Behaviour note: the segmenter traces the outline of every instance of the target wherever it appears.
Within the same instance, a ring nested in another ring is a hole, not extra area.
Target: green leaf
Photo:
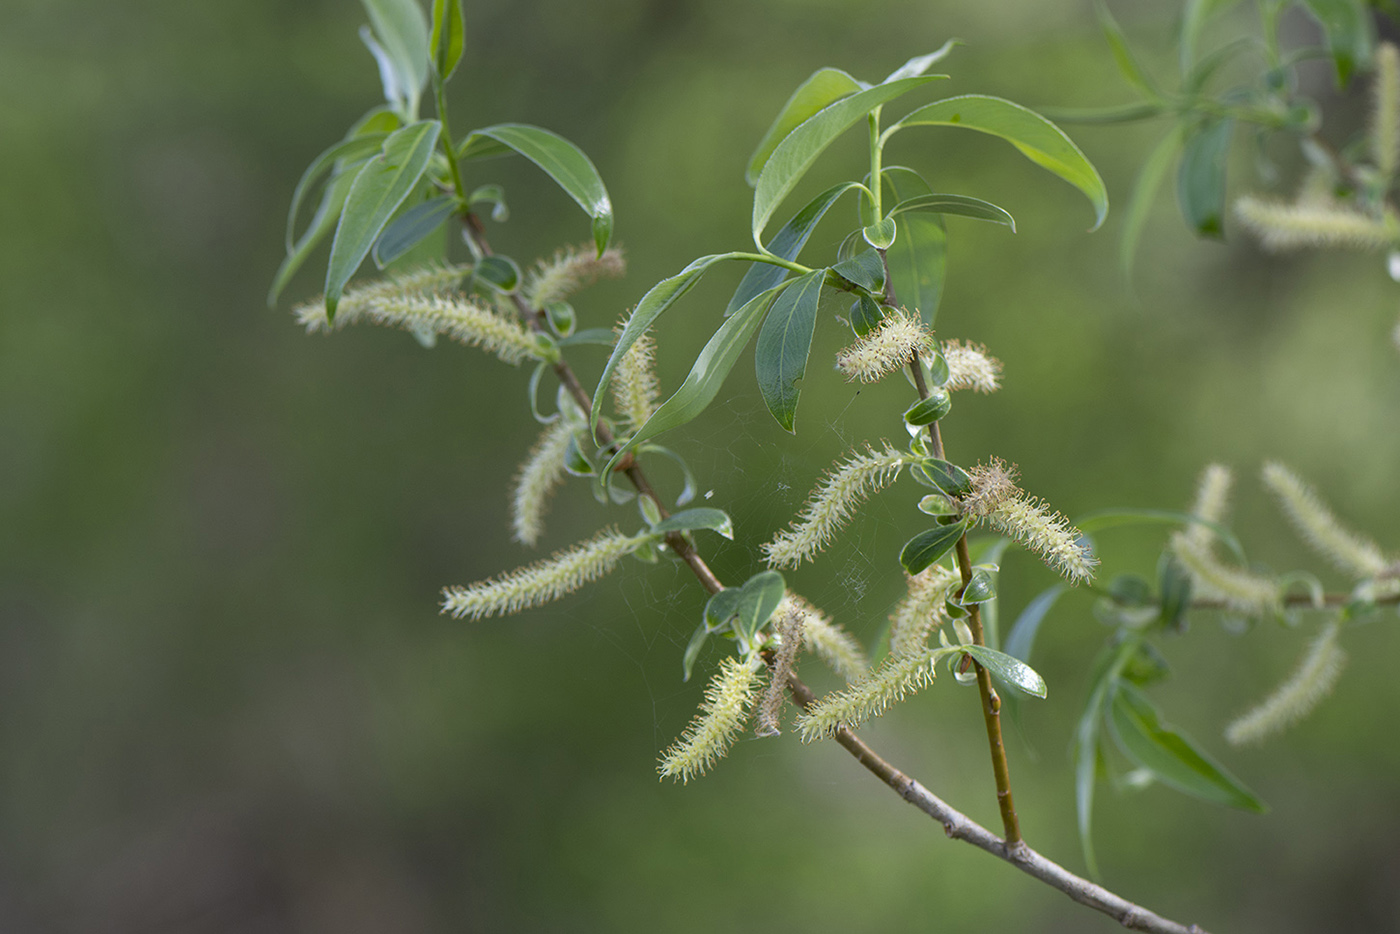
[[[1109,125],[1132,122],[1156,117],[1166,112],[1166,107],[1153,103],[1132,103],[1128,104],[1093,108],[1043,108],[1042,115],[1058,123],[1069,123],[1083,125]]]
[[[972,576],[953,601],[965,607],[983,604],[996,598],[996,586],[990,570],[983,567],[973,568]]]
[[[1091,834],[1093,800],[1100,759],[1100,734],[1104,709],[1122,666],[1136,649],[1136,640],[1128,639],[1117,643],[1110,642],[1099,652],[1091,666],[1089,695],[1076,727],[1074,749],[1077,822],[1082,851],[1091,877],[1098,875]]]
[[[868,244],[878,250],[888,248],[895,242],[897,234],[896,221],[891,217],[887,217],[874,224],[864,227],[862,231],[863,237]]]
[[[1328,48],[1333,58],[1339,85],[1345,85],[1354,70],[1367,67],[1370,62],[1375,43],[1374,26],[1368,9],[1361,0],[1302,0],[1303,4],[1321,25],[1326,36]]]
[[[733,527],[731,518],[723,511],[715,508],[702,507],[682,511],[664,519],[652,526],[651,532],[661,534],[699,529],[707,529],[715,531],[727,539],[733,540]]]
[[[886,261],[895,296],[899,304],[916,309],[927,327],[932,328],[936,320],[946,276],[947,235],[944,220],[940,215],[912,213],[902,216],[900,236],[886,253]]]
[[[1119,25],[1103,2],[1099,0],[1095,5],[1100,25],[1112,51],[1115,62],[1123,76],[1133,85],[1151,97],[1160,97],[1160,93],[1155,84],[1136,60]]]
[[[358,164],[380,150],[389,132],[373,132],[347,138],[325,150],[316,157],[303,173],[294,190],[288,216],[285,238],[288,253],[293,252],[296,223],[304,198],[325,173],[331,172],[333,179],[344,172],[331,170],[335,168],[344,169],[347,163]]]
[[[373,26],[373,38],[362,30],[361,36],[378,61],[386,100],[397,107],[410,119],[416,117],[420,95],[428,77],[429,57],[429,29],[418,0],[361,0]]]
[[[944,460],[929,457],[919,466],[932,484],[949,496],[958,497],[967,495],[972,489],[971,478],[963,469]]]
[[[760,392],[771,414],[785,430],[792,432],[801,388],[798,384],[804,377],[813,337],[821,289],[827,270],[817,269],[798,278],[775,300],[757,338],[755,354],[755,371]]]
[[[463,55],[464,45],[464,25],[461,0],[433,0],[432,26],[429,39],[429,46],[432,50],[434,67],[440,80],[444,82],[451,76]]]
[[[734,632],[746,650],[759,629],[768,621],[781,602],[786,592],[784,577],[777,571],[767,570],[754,575],[741,587],[735,613]]]
[[[373,248],[373,259],[381,269],[408,252],[417,244],[439,228],[456,208],[456,200],[449,196],[440,196],[428,200],[400,214],[380,235]]]
[[[875,296],[882,294],[884,289],[884,270],[882,261],[877,251],[873,249],[867,249],[831,267],[831,272]]]
[[[797,88],[783,107],[754,152],[746,171],[746,180],[750,186],[755,185],[760,173],[775,149],[796,127],[835,101],[859,91],[868,86],[841,70],[828,67],[814,72]]]
[[[758,174],[754,203],[752,227],[754,242],[761,245],[763,231],[773,213],[818,157],[836,137],[876,108],[942,76],[925,76],[903,79],[863,90],[828,105],[801,123],[776,146]]]
[[[887,77],[880,83],[885,84],[906,78],[921,76],[934,64],[947,56],[954,46],[960,44],[960,39],[950,39],[936,51],[924,55],[911,58]]]
[[[982,645],[967,645],[961,647],[966,654],[970,655],[996,678],[1026,694],[1040,698],[1047,697],[1047,687],[1042,677],[1025,663],[1008,654],[999,652]]]
[[[470,151],[473,139],[485,138],[495,141],[527,158],[548,174],[593,220],[593,235],[597,251],[600,256],[610,243],[614,220],[610,197],[594,165],[585,154],[572,143],[553,132],[531,125],[506,123],[472,131],[463,147]]]
[[[884,319],[884,311],[878,302],[869,295],[861,294],[851,306],[849,313],[850,325],[857,336],[864,337],[877,326]]]
[[[1015,220],[1008,212],[996,205],[976,198],[948,193],[931,193],[913,197],[898,203],[890,212],[891,217],[907,212],[916,211],[963,216],[990,221],[1006,225],[1015,231]]]
[[[618,461],[631,449],[663,432],[687,423],[700,414],[714,398],[777,294],[791,284],[783,283],[761,294],[723,322],[701,351],[686,378],[674,394],[665,401],[614,456],[602,473],[603,478],[610,476]]]
[[[930,494],[921,498],[917,506],[920,511],[928,515],[936,516],[957,515],[960,511],[950,499],[941,494]]]
[[[1186,138],[1178,175],[1178,197],[1183,217],[1201,237],[1223,238],[1227,160],[1234,121],[1230,119],[1209,119]]]
[[[1141,691],[1127,683],[1118,682],[1110,708],[1110,723],[1120,748],[1137,765],[1150,771],[1158,780],[1182,792],[1209,802],[1262,813],[1266,808],[1252,792],[1188,738],[1162,722],[1158,710]]]
[[[515,291],[521,281],[521,272],[519,267],[511,258],[498,254],[485,257],[478,262],[473,270],[474,278],[494,289],[507,293]]]
[[[612,376],[622,358],[635,342],[647,331],[657,318],[692,288],[712,265],[722,259],[724,255],[717,254],[699,257],[677,275],[661,281],[648,290],[629,317],[606,365],[592,399],[591,430],[595,432],[602,410],[603,396],[609,387]]]
[[[714,594],[707,602],[703,616],[703,625],[712,633],[723,629],[737,613],[742,594],[741,588],[726,588]]]
[[[268,306],[273,306],[287,283],[316,247],[335,227],[339,219],[347,196],[359,168],[364,163],[355,163],[344,166],[343,171],[333,177],[326,186],[321,202],[303,234],[289,249],[274,278],[268,297]]]
[[[1120,242],[1120,265],[1126,275],[1130,275],[1138,242],[1160,187],[1181,144],[1181,130],[1179,126],[1175,126],[1154,148],[1139,170],[1126,211]]]
[[[674,502],[676,506],[683,506],[694,499],[696,492],[696,481],[687,461],[673,450],[658,444],[650,443],[639,446],[637,452],[643,454],[656,454],[667,458],[676,463],[682,473],[683,483],[683,489]]]
[[[1190,75],[1193,69],[1200,39],[1208,20],[1236,4],[1237,0],[1187,0],[1184,10],[1180,38],[1180,69],[1183,77]]]
[[[344,286],[357,269],[391,217],[416,186],[426,169],[441,129],[437,120],[425,120],[396,131],[384,141],[382,152],[361,167],[349,190],[332,244],[326,282],[325,299],[328,318],[332,317]]]
[[[818,195],[789,220],[769,242],[767,248],[768,253],[794,262],[816,226],[841,195],[860,186],[854,182],[846,182],[834,186]],[[724,312],[727,317],[757,295],[783,281],[789,272],[786,268],[766,263],[753,263],[746,272]]]
[[[561,338],[557,344],[561,347],[586,344],[612,347],[616,338],[615,332],[610,328],[591,328],[582,330]]]
[[[1034,163],[1057,175],[1077,188],[1090,200],[1096,215],[1095,229],[1102,224],[1108,208],[1107,190],[1097,171],[1073,142],[1055,125],[1028,108],[1000,98],[981,95],[965,95],[937,102],[915,110],[885,131],[885,138],[904,127],[926,125],[953,126],[974,130],[1003,138]]]
[[[904,421],[909,425],[919,427],[925,426],[941,419],[950,411],[952,402],[950,393],[945,389],[939,387],[931,390],[929,396],[913,404],[904,414]]]
[[[952,550],[958,540],[965,532],[966,522],[960,521],[952,524],[937,526],[920,533],[909,540],[902,549],[899,560],[909,575],[915,575],[926,569]]]
[[[694,664],[698,657],[708,637],[712,631],[705,622],[702,622],[694,632],[686,647],[683,657],[683,680],[688,682],[691,676]]]
[[[1039,627],[1050,610],[1058,599],[1068,589],[1062,584],[1055,584],[1035,597],[1025,608],[1014,623],[1006,641],[1005,648],[1007,653],[1025,662],[1029,662]]]
[[[1189,573],[1185,570],[1169,551],[1164,551],[1159,563],[1158,584],[1161,596],[1159,616],[1163,626],[1178,632],[1184,632],[1193,593],[1193,582]]]
[[[504,190],[500,185],[488,184],[479,187],[472,191],[468,198],[468,204],[473,206],[479,203],[487,203],[492,204],[491,219],[498,223],[505,222],[509,216],[509,212],[505,199]]]

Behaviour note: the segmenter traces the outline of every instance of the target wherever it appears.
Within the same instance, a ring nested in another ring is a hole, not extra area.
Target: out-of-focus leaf
[[[1201,36],[1209,19],[1233,6],[1239,0],[1187,0],[1184,10],[1180,35],[1180,69],[1183,77],[1189,76],[1193,70]]]
[[[1354,71],[1369,66],[1375,43],[1374,25],[1368,8],[1361,0],[1302,0],[1303,4],[1321,25],[1326,36],[1328,48],[1334,61],[1339,85],[1345,85]]]
[[[461,0],[433,0],[432,26],[429,39],[429,46],[432,51],[434,67],[441,81],[446,81],[451,75],[462,57],[464,46],[464,25]]]
[[[386,100],[399,106],[410,120],[416,117],[420,95],[428,77],[429,61],[429,27],[418,0],[361,0],[373,27],[373,38],[362,32],[362,37],[379,62]]]
[[[890,212],[891,217],[910,211],[915,211],[971,217],[1003,224],[1015,230],[1015,220],[1008,212],[996,205],[979,199],[961,195],[942,193],[932,193],[914,197],[898,203]]]
[[[462,149],[470,152],[474,138],[487,138],[507,147],[528,159],[549,175],[593,220],[592,231],[597,251],[600,256],[610,242],[614,221],[610,197],[593,163],[577,146],[553,132],[531,125],[506,123],[471,131]]]
[[[724,589],[713,595],[707,602],[703,617],[703,625],[711,632],[716,632],[724,628],[737,612],[742,594],[742,589],[738,587]]]
[[[1166,106],[1152,103],[1133,103],[1093,108],[1043,108],[1042,115],[1058,123],[1089,125],[1108,125],[1140,121],[1158,116],[1166,112]]]
[[[1213,803],[1259,812],[1267,809],[1251,791],[1188,738],[1162,722],[1158,711],[1145,694],[1130,684],[1120,681],[1116,686],[1110,708],[1110,719],[1115,737],[1121,749],[1135,764],[1152,772],[1158,780],[1185,793]]]
[[[931,66],[946,57],[955,45],[960,44],[960,40],[950,39],[936,51],[910,59],[884,79],[883,84],[887,84],[897,80],[923,75]]]
[[[268,297],[269,306],[275,305],[278,297],[290,279],[324,238],[334,229],[339,220],[348,192],[363,161],[344,165],[343,170],[328,182],[319,205],[303,234],[290,247],[274,278]]]
[[[836,137],[876,108],[942,76],[923,76],[903,79],[863,90],[829,104],[800,124],[775,147],[757,177],[753,212],[752,231],[754,242],[761,245],[763,232],[773,213],[818,157]]]
[[[946,271],[946,228],[942,216],[905,212],[900,221],[902,235],[885,255],[896,300],[904,306],[918,309],[925,326],[933,327],[941,298]],[[887,166],[882,173],[884,184],[890,188],[896,204],[934,194],[921,176],[913,170],[903,166]]]
[[[1007,653],[1025,662],[1029,662],[1040,625],[1057,600],[1068,589],[1062,584],[1056,584],[1039,594],[1029,603],[1016,620],[1006,640],[1005,649]]]
[[[1121,668],[1136,649],[1136,639],[1126,639],[1116,643],[1110,642],[1099,652],[1091,666],[1089,695],[1076,727],[1074,748],[1077,824],[1082,851],[1090,876],[1097,877],[1098,871],[1092,840],[1092,807],[1099,768],[1101,727],[1105,711]]]
[[[798,87],[783,107],[754,152],[746,171],[746,178],[750,186],[756,185],[759,175],[774,150],[796,127],[833,102],[868,87],[844,71],[830,67],[817,70]]]
[[[1072,519],[1073,526],[1086,534],[1117,526],[1144,524],[1198,524],[1210,529],[1232,553],[1240,564],[1247,566],[1248,562],[1241,544],[1228,528],[1217,522],[1205,520],[1188,513],[1166,510],[1142,509],[1114,509],[1089,513]]]
[[[456,206],[456,200],[449,196],[440,196],[428,200],[405,211],[387,226],[376,242],[373,249],[373,259],[381,269],[405,254],[417,244],[440,227],[453,212]]]
[[[952,550],[959,538],[965,533],[966,522],[956,522],[952,524],[937,526],[920,533],[909,540],[901,550],[900,561],[907,573],[915,575],[926,569]]]
[[[722,510],[706,507],[701,507],[682,511],[658,522],[651,527],[650,532],[659,534],[700,529],[706,529],[715,531],[727,539],[733,539],[733,527],[731,518]]]
[[[846,182],[831,187],[814,198],[789,220],[769,242],[767,248],[769,253],[794,262],[819,222],[843,193],[860,186],[854,182]],[[730,300],[725,312],[726,317],[748,302],[753,297],[784,280],[789,272],[785,268],[767,263],[752,263]]]
[[[1100,0],[1095,5],[1100,25],[1109,44],[1116,64],[1128,82],[1152,97],[1160,97],[1160,92],[1135,57],[1121,28],[1104,3]]]
[[[654,285],[642,298],[628,319],[602,374],[592,400],[591,430],[595,432],[602,410],[602,398],[611,383],[611,378],[622,358],[631,347],[651,326],[657,318],[692,288],[712,265],[722,259],[722,255],[700,256],[679,273]]]
[[[683,680],[688,682],[692,673],[693,667],[711,631],[704,621],[696,629],[688,643],[683,655]]]
[[[799,382],[804,378],[815,327],[820,294],[826,270],[819,269],[798,278],[775,300],[758,336],[755,354],[755,371],[760,392],[771,414],[785,430],[792,432],[801,389]]]
[[[1126,211],[1120,241],[1120,265],[1126,275],[1130,276],[1137,245],[1159,189],[1181,144],[1181,129],[1175,126],[1154,148],[1138,172]]]
[[[521,270],[514,260],[500,254],[496,254],[482,258],[476,265],[473,271],[475,279],[486,284],[492,288],[506,293],[513,292],[518,286],[521,280]]]
[[[381,153],[367,162],[359,171],[347,195],[332,245],[326,282],[325,299],[328,318],[332,317],[345,284],[354,273],[393,214],[412,191],[425,171],[441,130],[441,124],[435,120],[425,120],[396,131],[385,140]]]
[[[1095,229],[1102,223],[1108,208],[1107,190],[1097,171],[1073,142],[1053,123],[1025,107],[1000,98],[982,95],[964,95],[937,102],[915,110],[885,131],[886,137],[904,127],[928,125],[963,127],[1003,138],[1034,163],[1057,175],[1081,191],[1090,201],[1096,213]]]
[[[1028,695],[1040,698],[1047,697],[1047,687],[1042,677],[1028,665],[1012,656],[981,645],[966,645],[961,648],[1001,681]]]
[[[1159,567],[1159,589],[1161,594],[1160,619],[1163,626],[1178,632],[1184,631],[1193,591],[1193,583],[1190,574],[1180,565],[1169,551],[1164,551]]]
[[[1207,121],[1186,138],[1178,175],[1178,198],[1185,221],[1202,237],[1223,238],[1227,160],[1234,123],[1233,119],[1212,119]]]
[[[675,506],[683,506],[693,500],[697,491],[695,477],[688,463],[681,455],[667,447],[653,443],[648,443],[638,447],[637,452],[643,454],[656,454],[672,460],[682,472],[683,486],[682,490],[675,500]]]
[[[467,200],[469,205],[473,206],[479,203],[488,203],[492,205],[491,216],[492,220],[500,223],[508,220],[509,212],[505,199],[504,191],[501,186],[493,184],[481,186],[472,191]]]

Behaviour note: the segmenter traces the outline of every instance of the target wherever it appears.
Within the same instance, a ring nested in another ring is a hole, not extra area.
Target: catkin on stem
[[[1345,665],[1346,654],[1337,643],[1341,624],[1335,619],[1328,623],[1308,647],[1294,673],[1260,704],[1228,725],[1223,735],[1233,745],[1256,743],[1297,723],[1313,710],[1335,685]]]
[[[890,654],[876,670],[845,690],[827,695],[796,719],[804,744],[829,737],[842,727],[854,728],[866,720],[881,715],[895,704],[932,683],[936,676],[936,663],[955,649],[921,649],[905,654]]]
[[[919,319],[901,310],[888,313],[876,328],[837,354],[836,367],[849,381],[871,382],[902,368],[917,354],[923,354],[931,349],[933,342],[932,334]]]
[[[1288,204],[1245,196],[1235,202],[1235,212],[1238,218],[1257,235],[1266,249],[1281,250],[1309,247],[1345,247],[1363,249],[1380,249],[1394,244],[1398,230],[1394,218],[1388,213],[1384,221],[1348,208],[1324,204]]]
[[[907,593],[900,601],[890,619],[889,642],[891,654],[902,655],[926,649],[928,635],[946,620],[945,603],[962,582],[958,571],[936,563],[916,575],[907,576]]]
[[[805,614],[793,607],[781,617],[776,629],[779,645],[773,654],[768,683],[758,705],[756,735],[766,737],[780,734],[780,716],[787,697],[787,680],[794,670],[794,664],[798,651],[803,645],[803,634],[805,627]]]
[[[561,414],[556,420],[547,426],[519,470],[512,498],[512,526],[515,540],[534,547],[543,531],[543,521],[549,496],[566,475],[566,457],[577,426]]]
[[[666,751],[657,768],[662,778],[679,778],[683,783],[702,775],[717,761],[725,755],[748,719],[759,662],[756,657],[745,662],[727,656],[705,690],[705,698],[697,713],[679,740]]]
[[[1221,464],[1211,463],[1204,468],[1198,482],[1196,498],[1191,511],[1192,515],[1207,522],[1218,524],[1223,522],[1228,510],[1228,499],[1234,476],[1229,468]],[[1201,523],[1191,523],[1182,534],[1196,546],[1208,548],[1216,535],[1213,529]]]
[[[1281,463],[1269,461],[1262,469],[1262,480],[1276,495],[1283,510],[1306,543],[1343,572],[1358,580],[1375,577],[1385,573],[1392,565],[1374,542],[1343,527],[1313,489]]]
[[[542,308],[553,301],[561,301],[602,277],[616,278],[624,275],[626,266],[622,249],[615,247],[608,248],[600,257],[592,245],[560,249],[551,259],[538,261],[526,274],[521,290],[522,297],[531,308]]]
[[[944,388],[953,391],[969,389],[982,393],[991,393],[1000,388],[1000,378],[1003,366],[1000,360],[989,355],[983,345],[971,343],[965,345],[955,339],[942,343],[942,352],[948,368],[949,378]]]
[[[1375,57],[1375,74],[1373,92],[1373,109],[1371,119],[1369,140],[1375,165],[1384,179],[1389,180],[1394,177],[1400,157],[1400,52],[1393,43],[1385,42],[1378,46]]]
[[[1182,532],[1175,532],[1170,539],[1171,550],[1190,576],[1197,593],[1202,597],[1219,600],[1232,610],[1252,616],[1273,615],[1281,610],[1283,589],[1277,579],[1220,564],[1208,542],[1203,543],[1192,539]]]
[[[1040,500],[1026,494],[1017,487],[1015,468],[994,457],[987,464],[975,466],[969,473],[972,483],[972,491],[959,499],[959,505],[965,517],[986,525],[1011,538],[1036,555],[1048,566],[1074,584],[1092,579],[1098,561],[1077,529],[1070,524],[1067,518]]]
[[[655,342],[649,331],[639,337],[622,357],[612,377],[613,396],[618,412],[622,418],[625,430],[634,432],[647,422],[657,409],[660,394],[658,381],[654,371]]]
[[[798,595],[789,592],[774,613],[781,614],[795,610],[802,613],[804,618],[803,641],[806,650],[818,656],[836,673],[849,682],[853,682],[863,676],[868,670],[868,662],[861,646],[849,633],[838,624],[832,621],[820,610]]]

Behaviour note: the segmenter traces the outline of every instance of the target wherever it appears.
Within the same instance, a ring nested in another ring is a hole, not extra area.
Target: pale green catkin
[[[657,409],[659,398],[659,384],[654,371],[655,343],[650,333],[645,333],[636,340],[622,357],[613,375],[611,384],[616,408],[623,420],[623,427],[629,432],[634,432],[647,422]]]
[[[921,650],[905,654],[890,654],[877,669],[846,689],[826,696],[798,717],[795,724],[800,730],[804,744],[836,734],[841,727],[854,728],[868,719],[879,716],[909,695],[926,687],[935,680],[937,662],[953,650],[940,648]]]
[[[1229,468],[1217,463],[1211,463],[1204,468],[1198,482],[1196,498],[1190,513],[1198,518],[1218,525],[1223,522],[1228,510],[1229,493],[1233,482],[1233,475]],[[1213,529],[1201,523],[1192,523],[1182,532],[1193,544],[1208,548],[1217,535]]]
[[[1283,510],[1306,543],[1343,572],[1358,580],[1380,576],[1392,566],[1375,543],[1343,527],[1314,491],[1295,474],[1278,462],[1268,462],[1262,469],[1262,480],[1276,495]]]
[[[529,307],[539,309],[552,302],[565,300],[571,295],[602,277],[616,278],[625,274],[625,259],[620,248],[608,248],[600,257],[591,245],[561,249],[549,260],[540,260],[526,274],[521,290],[522,297]]]
[[[1345,665],[1346,654],[1337,643],[1341,624],[1332,619],[1309,645],[1294,673],[1260,704],[1228,725],[1223,735],[1233,745],[1256,743],[1297,723],[1313,710],[1335,685]]]
[[[793,673],[796,656],[804,641],[805,615],[800,610],[792,609],[780,617],[776,629],[778,644],[771,663],[768,682],[758,705],[756,735],[763,737],[780,735],[780,718],[787,696],[787,679]]]
[[[901,310],[889,313],[877,327],[837,354],[836,368],[850,381],[872,382],[900,369],[918,354],[923,354],[931,350],[933,342],[932,333],[915,317]]]
[[[1042,501],[1028,495],[1017,488],[1015,469],[994,457],[987,464],[974,467],[969,473],[972,483],[972,490],[958,501],[965,517],[982,523],[1011,538],[1036,555],[1048,566],[1074,584],[1091,579],[1098,562],[1081,535],[1062,514],[1054,510]]]
[[[678,778],[684,782],[704,774],[716,762],[725,755],[749,718],[759,663],[756,658],[744,662],[727,656],[707,686],[704,701],[680,739],[665,752],[657,768],[662,778]]]
[[[605,529],[593,538],[556,553],[549,558],[491,579],[464,586],[448,587],[443,592],[442,611],[458,618],[467,617],[473,619],[510,614],[552,602],[611,572],[620,560],[647,542],[648,536],[627,537],[614,529]]]
[[[1174,554],[1191,577],[1197,593],[1201,597],[1220,600],[1230,609],[1252,616],[1264,616],[1277,613],[1281,609],[1283,590],[1279,582],[1273,578],[1222,565],[1215,556],[1209,543],[1202,544],[1189,538],[1185,533],[1177,532],[1171,537],[1170,546]]]
[[[855,509],[871,495],[891,483],[908,460],[908,456],[886,445],[879,452],[869,448],[864,454],[855,454],[836,466],[812,493],[807,504],[788,530],[779,533],[761,548],[770,567],[791,568],[813,558],[851,517]]]
[[[890,617],[889,642],[891,653],[901,655],[913,653],[926,648],[928,635],[946,620],[945,601],[961,583],[961,575],[955,570],[936,563],[915,576],[907,576],[907,591]]]
[[[1246,197],[1237,199],[1234,211],[1240,220],[1257,235],[1266,249],[1281,250],[1310,247],[1345,247],[1361,249],[1379,249],[1393,245],[1399,232],[1394,217],[1388,213],[1383,221],[1352,209],[1322,204],[1289,204]]]
[[[942,352],[950,374],[944,388],[953,391],[969,389],[982,393],[992,393],[1000,387],[1000,378],[1003,367],[1002,362],[987,353],[985,346],[973,343],[963,344],[955,339],[942,343]]]
[[[534,547],[543,531],[543,521],[549,496],[566,475],[566,458],[576,427],[572,422],[561,415],[544,430],[518,473],[512,498],[512,526],[515,540],[523,544]]]
[[[820,610],[798,595],[788,593],[774,614],[782,615],[794,610],[804,615],[803,642],[806,650],[816,655],[836,673],[845,679],[848,683],[856,681],[868,671],[868,661],[859,643],[840,625],[832,621]]]
[[[1394,45],[1386,41],[1378,47],[1375,57],[1375,74],[1373,92],[1373,103],[1369,139],[1374,162],[1382,177],[1388,180],[1394,177],[1400,157],[1400,53]]]

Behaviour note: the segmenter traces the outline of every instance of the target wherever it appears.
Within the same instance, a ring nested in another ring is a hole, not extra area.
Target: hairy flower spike
[[[1196,498],[1190,513],[1196,517],[1217,524],[1222,523],[1228,510],[1228,502],[1233,476],[1229,468],[1213,462],[1205,467],[1198,482]],[[1194,544],[1208,549],[1216,534],[1211,528],[1200,523],[1191,523],[1182,534]]]
[[[959,500],[959,506],[965,516],[983,518],[1020,492],[1016,485],[1017,472],[1013,465],[1008,465],[999,458],[991,458],[987,464],[979,464],[969,471],[972,487],[971,492]]]
[[[836,368],[850,381],[872,382],[902,368],[915,355],[930,351],[933,344],[932,334],[918,318],[901,310],[887,314],[878,327],[837,354]]]
[[[1388,213],[1383,221],[1351,209],[1321,204],[1290,205],[1246,196],[1235,201],[1235,212],[1239,219],[1259,236],[1264,247],[1273,251],[1308,247],[1346,247],[1364,249],[1378,249],[1392,245],[1400,232],[1394,217]]]
[[[1001,387],[999,381],[1003,366],[1000,360],[989,355],[984,345],[969,343],[964,345],[954,339],[943,343],[942,350],[950,376],[944,388],[954,391],[968,389],[983,393],[992,393]]]
[[[512,500],[512,524],[515,540],[526,545],[534,547],[543,531],[543,520],[549,496],[566,475],[566,457],[575,428],[574,424],[561,415],[544,430],[518,473]]]
[[[1233,745],[1256,743],[1297,723],[1313,710],[1335,685],[1345,664],[1347,654],[1338,646],[1339,622],[1332,619],[1310,644],[1294,673],[1260,704],[1228,725],[1223,735]]]
[[[1081,543],[1082,535],[1071,526],[1067,518],[1041,501],[1017,489],[1015,468],[994,457],[987,464],[974,467],[969,473],[972,483],[972,491],[958,501],[964,516],[989,526],[1014,540],[1040,557],[1044,563],[1074,584],[1091,579],[1098,561],[1086,544]]]
[[[945,601],[962,582],[958,571],[935,564],[916,575],[907,577],[908,590],[890,617],[889,644],[891,654],[904,655],[924,650],[930,633],[945,621]]]
[[[1385,574],[1391,565],[1375,543],[1344,528],[1312,489],[1295,474],[1278,462],[1268,462],[1262,469],[1263,482],[1278,496],[1281,507],[1305,541],[1340,570],[1359,580]]]
[[[796,656],[803,643],[803,632],[805,628],[805,614],[794,608],[781,617],[776,629],[779,639],[779,645],[773,656],[769,680],[758,706],[756,735],[763,737],[780,735],[780,716],[785,702],[788,677],[793,673]]]
[[[615,404],[629,430],[634,431],[640,428],[657,409],[659,397],[659,385],[653,369],[654,364],[655,344],[649,331],[636,340],[620,360],[612,378],[612,388]]]
[[[419,334],[442,335],[470,346],[479,346],[513,366],[528,358],[540,359],[540,349],[532,335],[516,321],[499,315],[471,299],[448,291],[468,267],[431,267],[426,270],[403,277],[348,290],[339,302],[333,324],[328,322],[323,299],[294,308],[297,319],[309,332],[334,330],[361,321],[401,328]]]
[[[950,651],[941,649],[925,649],[906,654],[889,654],[878,669],[845,690],[828,695],[797,718],[796,725],[801,731],[803,743],[831,737],[842,727],[854,728],[869,718],[879,716],[895,704],[932,683],[936,676],[936,663]]]
[[[808,502],[789,530],[778,533],[772,541],[760,546],[770,567],[791,568],[813,558],[831,539],[835,532],[849,520],[855,508],[871,495],[891,483],[908,460],[908,456],[886,445],[880,452],[868,448],[865,454],[856,454],[830,472],[810,496]]]
[[[1400,159],[1400,51],[1392,44],[1388,42],[1380,44],[1375,56],[1376,69],[1369,140],[1375,165],[1385,179],[1393,179]]]
[[[600,257],[591,244],[574,248],[560,249],[550,260],[540,260],[527,273],[521,291],[523,298],[531,308],[541,308],[553,301],[561,301],[604,276],[615,278],[625,274],[625,258],[620,248],[608,248]]]
[[[1243,570],[1225,566],[1217,560],[1208,542],[1200,542],[1189,537],[1184,532],[1175,532],[1170,541],[1170,548],[1192,578],[1193,584],[1200,596],[1220,600],[1233,610],[1253,616],[1261,616],[1277,613],[1281,607],[1282,587],[1275,579]]]
[[[442,611],[457,618],[468,617],[474,620],[490,616],[507,615],[551,602],[612,571],[620,560],[648,541],[648,536],[627,537],[614,529],[605,529],[593,538],[556,553],[549,558],[515,570],[501,576],[465,586],[444,588]]]
[[[724,756],[748,719],[758,664],[758,660],[741,661],[728,656],[722,662],[719,670],[709,683],[699,710],[679,740],[666,751],[661,760],[658,771],[663,778],[679,778],[684,782],[704,774],[716,761]]]
[[[855,682],[868,671],[868,662],[860,645],[850,634],[802,597],[788,593],[774,615],[795,611],[802,613],[804,618],[803,641],[805,649],[821,658],[832,670],[849,682]]]

